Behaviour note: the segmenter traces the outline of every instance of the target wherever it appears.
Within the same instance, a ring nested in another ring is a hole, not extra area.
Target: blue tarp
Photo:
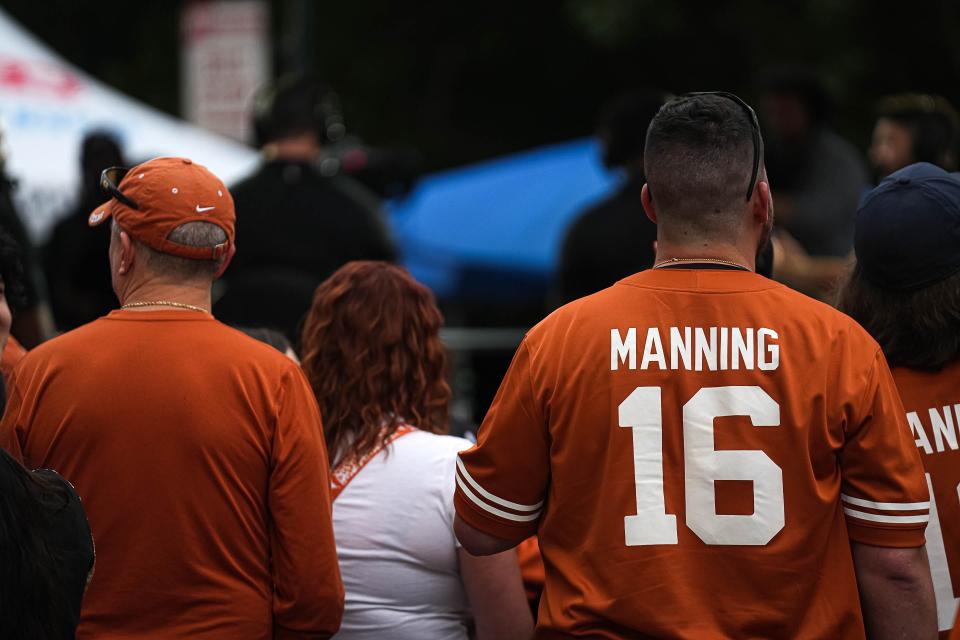
[[[564,232],[583,208],[608,193],[620,178],[606,170],[600,161],[599,146],[594,140],[584,139],[529,151],[459,169],[429,175],[421,179],[407,197],[389,204],[391,223],[407,267],[415,277],[441,297],[508,295],[522,296],[545,291],[555,271]]]

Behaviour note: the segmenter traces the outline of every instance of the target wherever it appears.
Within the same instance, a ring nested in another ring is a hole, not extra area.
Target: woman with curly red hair
[[[438,335],[443,320],[430,292],[400,268],[382,262],[350,262],[318,287],[302,333],[303,367],[319,402],[332,469],[334,526],[346,597],[344,616],[338,638],[466,639],[472,619],[477,638],[523,638],[532,634],[532,620],[526,604],[515,552],[480,558],[462,551],[453,532],[453,499],[456,454],[471,443],[446,435],[450,390],[444,378],[447,357]]]

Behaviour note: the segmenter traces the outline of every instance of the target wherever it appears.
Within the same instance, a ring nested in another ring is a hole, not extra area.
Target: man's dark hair
[[[889,119],[905,127],[911,134],[913,162],[929,162],[947,170],[955,169],[955,154],[960,128],[960,120],[956,111],[948,101],[940,96],[921,94],[899,94],[880,99],[877,108],[878,118]]]
[[[345,130],[338,96],[328,85],[309,75],[291,74],[282,77],[274,83],[260,89],[254,97],[253,113],[254,117],[253,126],[258,146],[285,138],[314,132],[319,143],[335,142],[344,136]]]
[[[644,152],[647,129],[652,119],[669,97],[666,92],[654,89],[638,89],[618,96],[604,105],[598,118],[597,129],[604,142],[603,163],[609,168],[622,167],[642,158]]]
[[[860,266],[856,264],[839,289],[837,307],[861,324],[880,345],[890,365],[930,371],[936,371],[960,356],[960,274],[956,274],[924,288],[911,291],[890,291],[873,284],[865,277]]]
[[[652,121],[647,134],[644,164],[648,187],[662,224],[677,222],[696,232],[709,234],[729,230],[729,214],[743,206],[751,175],[754,149],[752,124],[746,110],[730,98],[714,95],[682,96],[665,104]]]
[[[10,307],[14,310],[23,306],[25,302],[24,273],[22,262],[22,251],[18,244],[10,234],[0,227],[0,274],[5,290],[5,296]]]

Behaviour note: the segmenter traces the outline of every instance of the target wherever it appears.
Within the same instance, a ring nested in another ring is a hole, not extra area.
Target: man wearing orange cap
[[[129,170],[107,169],[100,183],[112,199],[90,214],[91,226],[113,219],[109,261],[120,309],[30,351],[15,370],[7,410],[0,425],[0,443],[29,466],[54,468],[75,484],[87,510],[98,549],[96,572],[85,597],[78,638],[189,638],[218,639],[325,638],[337,632],[344,597],[332,533],[327,459],[319,413],[309,387],[298,367],[277,351],[217,322],[210,313],[212,282],[223,273],[235,251],[234,201],[221,181],[204,167],[179,158],[157,158]]]

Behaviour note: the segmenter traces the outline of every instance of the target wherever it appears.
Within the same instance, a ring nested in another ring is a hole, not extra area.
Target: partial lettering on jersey
[[[658,327],[651,327],[646,330],[639,362],[639,369],[711,371],[724,370],[752,370],[773,371],[779,367],[780,357],[779,337],[776,331],[768,328],[712,327],[688,327],[671,327],[663,335]],[[630,370],[638,370],[638,328],[630,327],[624,335],[618,328],[611,329],[611,370],[616,371],[623,365]]]
[[[960,404],[947,405],[940,407],[932,407],[923,412],[912,411],[907,413],[906,417],[915,438],[916,446],[925,454],[941,453],[945,451],[958,449],[957,427],[960,426]]]

